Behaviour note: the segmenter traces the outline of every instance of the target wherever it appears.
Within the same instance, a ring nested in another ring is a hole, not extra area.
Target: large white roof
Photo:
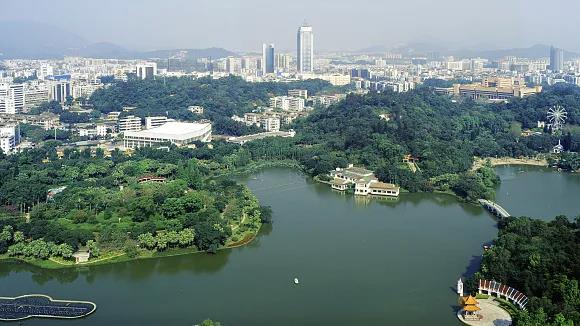
[[[124,133],[125,136],[142,137],[154,138],[171,139],[184,140],[200,136],[211,127],[211,123],[199,123],[193,122],[189,123],[183,122],[168,122],[158,127],[139,131],[128,131]]]

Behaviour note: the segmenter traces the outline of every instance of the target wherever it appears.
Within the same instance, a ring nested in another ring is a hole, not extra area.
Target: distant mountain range
[[[383,54],[386,52],[400,53],[407,56],[425,56],[431,53],[436,53],[447,56],[451,55],[460,58],[470,58],[477,57],[486,58],[492,60],[499,59],[508,56],[513,56],[530,58],[535,59],[545,57],[549,57],[550,53],[550,45],[539,44],[524,48],[517,48],[493,50],[478,50],[460,49],[452,50],[436,45],[421,43],[413,43],[411,44],[390,48],[380,45],[370,47],[356,51],[360,53],[375,54]],[[564,51],[564,55],[565,59],[580,58],[580,54],[569,51]]]
[[[164,59],[173,57],[194,58],[202,57],[221,58],[229,56],[238,56],[237,54],[222,48],[192,49],[183,49],[148,51],[134,51],[109,42],[92,43],[77,35],[55,26],[40,23],[24,22],[0,22],[0,31],[18,31],[14,33],[3,33],[0,39],[0,59],[57,59],[66,56],[76,56],[96,58],[139,59],[155,58]]]

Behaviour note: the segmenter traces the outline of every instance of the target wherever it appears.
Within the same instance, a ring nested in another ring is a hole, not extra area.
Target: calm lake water
[[[580,173],[572,173],[556,172],[554,169],[524,166],[505,166],[496,168],[496,173],[500,176],[502,183],[496,194],[496,201],[506,209],[512,216],[526,216],[543,219],[551,219],[558,215],[565,215],[571,218],[580,215]]]
[[[453,291],[457,278],[477,267],[483,244],[496,236],[496,222],[481,207],[459,203],[453,196],[426,194],[405,194],[398,200],[380,200],[360,201],[350,196],[331,191],[327,186],[314,183],[304,176],[288,169],[271,169],[241,180],[249,185],[264,205],[273,207],[274,224],[263,228],[257,240],[245,247],[221,252],[216,255],[201,254],[54,271],[47,271],[16,263],[0,263],[0,296],[14,296],[31,293],[44,293],[56,298],[94,301],[98,306],[97,311],[86,319],[67,322],[76,325],[136,324],[141,325],[191,325],[208,317],[230,325],[459,325],[453,312],[457,299]],[[545,169],[498,168],[504,183],[498,191],[498,201],[515,215],[551,216],[563,213],[580,213],[579,202],[569,199],[580,194],[580,181]],[[47,325],[68,323],[56,320],[36,319],[24,321],[24,325]],[[300,285],[293,285],[294,276],[300,279]]]

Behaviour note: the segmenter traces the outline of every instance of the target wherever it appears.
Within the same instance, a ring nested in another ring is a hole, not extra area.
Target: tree
[[[204,320],[201,324],[201,326],[221,326],[221,324],[220,322],[216,322],[209,319]]]
[[[190,245],[194,242],[195,238],[195,233],[193,229],[187,228],[179,232],[179,245],[183,247],[186,247]]]
[[[124,251],[126,255],[130,258],[134,258],[138,256],[140,254],[139,253],[136,242],[128,239],[124,247]]]
[[[140,246],[148,249],[152,249],[156,247],[157,245],[157,239],[150,233],[143,233],[145,234],[140,234],[137,239]]]
[[[18,243],[24,241],[25,237],[23,232],[21,231],[15,231],[13,235],[13,239],[14,243]]]
[[[260,206],[260,219],[262,223],[271,224],[272,222],[272,208],[269,206]]]
[[[0,241],[9,242],[12,240],[13,227],[11,225],[7,225],[3,227],[2,232],[0,232]]]
[[[96,242],[93,240],[89,240],[86,242],[86,246],[90,252],[92,256],[97,257],[101,256],[100,255],[100,249]]]
[[[68,244],[64,243],[57,246],[57,254],[63,257],[64,258],[68,258],[72,257],[73,253],[73,247]]]

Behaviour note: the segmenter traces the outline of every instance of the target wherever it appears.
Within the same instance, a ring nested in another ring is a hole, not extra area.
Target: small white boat
[[[299,284],[299,282],[298,278],[294,278],[294,282],[295,284]]]

